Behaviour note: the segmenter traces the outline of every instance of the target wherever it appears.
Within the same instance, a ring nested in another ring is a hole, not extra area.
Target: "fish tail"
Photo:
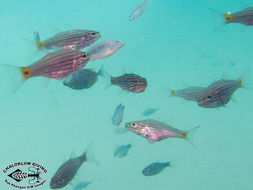
[[[172,89],[171,92],[172,97],[173,96],[176,96],[177,95],[177,91]]]
[[[112,78],[113,78],[105,69],[103,65],[102,65],[97,73],[98,76],[101,76],[106,79],[106,84],[105,89],[109,88],[113,83],[112,82]]]
[[[44,43],[40,41],[40,36],[38,31],[35,31],[34,34],[34,40],[36,45],[38,49],[42,49],[41,48],[46,46],[45,43]]]
[[[180,133],[182,137],[183,138],[187,140],[191,145],[195,147],[194,140],[194,138],[196,131],[200,126],[197,126],[187,131],[183,131]]]
[[[82,157],[84,161],[93,162],[97,164],[98,166],[99,164],[99,163],[96,158],[94,154],[94,143],[91,143],[86,150],[82,155]]]
[[[253,85],[252,74],[250,70],[249,69],[243,73],[240,77],[236,79],[238,83],[240,86],[240,87],[245,88],[251,90],[253,90]]]
[[[215,30],[213,31],[217,32],[221,32],[220,28],[221,29],[222,28],[228,23],[226,18],[226,14],[229,14],[227,13],[226,13],[219,11],[215,9],[209,8],[209,10],[212,14],[212,16],[215,20],[214,24],[215,23],[217,25]]]
[[[18,67],[10,65],[2,64],[4,70],[3,71],[7,78],[10,82],[9,86],[8,86],[11,93],[17,92],[16,91],[24,82],[27,79],[31,76],[32,70],[28,67]],[[8,84],[8,81],[7,82]]]

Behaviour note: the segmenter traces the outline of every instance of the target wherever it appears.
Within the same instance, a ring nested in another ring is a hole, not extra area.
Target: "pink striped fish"
[[[10,72],[14,72],[16,74],[11,76],[11,78],[15,84],[13,85],[14,89],[14,91],[26,80],[33,77],[43,76],[44,77],[56,79],[62,79],[70,75],[76,71],[84,67],[87,63],[89,59],[88,60],[87,53],[76,50],[58,50],[58,51],[51,53],[48,54],[41,59],[30,65],[25,67],[15,67],[9,66],[8,68],[13,69],[8,71]]]
[[[54,36],[43,41],[40,41],[40,37],[38,32],[34,32],[34,39],[38,48],[42,48],[51,49],[55,47],[57,47],[63,49],[67,49],[80,50],[92,44],[100,38],[100,33],[96,31],[84,30],[71,30],[67,31],[61,32]]]

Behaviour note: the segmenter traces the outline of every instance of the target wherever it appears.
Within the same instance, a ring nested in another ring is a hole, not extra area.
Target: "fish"
[[[224,13],[225,22],[226,24],[231,23],[240,23],[248,26],[252,26],[253,24],[253,7],[250,7],[246,8],[240,11],[232,13],[230,12]]]
[[[129,151],[132,146],[131,144],[126,144],[128,145],[123,145],[116,148],[114,152],[114,156],[118,158],[122,158],[126,156],[127,156],[127,155]]]
[[[143,169],[142,174],[145,176],[153,176],[158,174],[162,172],[166,167],[170,167],[170,162],[166,162],[162,163],[158,162],[155,162],[149,165],[145,168]]]
[[[198,101],[202,94],[204,93],[205,89],[204,87],[190,87],[188,88],[187,88],[179,90],[171,90],[171,95],[174,96],[180,97],[185,99],[187,100],[194,101]]]
[[[71,76],[67,78],[63,81],[63,85],[64,85],[72,89],[78,90],[87,89],[93,86],[97,81],[98,77],[97,78],[97,73],[90,69],[80,69],[72,74]]]
[[[149,108],[145,110],[144,111],[142,114],[142,115],[147,116],[151,115],[160,109],[157,108]]]
[[[138,18],[144,13],[146,6],[148,2],[148,0],[144,0],[144,2],[143,2],[133,10],[128,19],[130,21],[132,21]]]
[[[75,29],[77,30],[72,30],[61,32],[52,37],[42,41],[40,41],[40,37],[38,32],[34,33],[35,40],[36,46],[37,44],[38,49],[44,48],[48,49],[52,49],[56,47],[61,49],[65,49],[80,50],[92,44],[96,41],[102,36],[99,32],[90,30],[81,30]]]
[[[113,54],[118,51],[118,50],[124,46],[124,43],[122,41],[112,40],[107,40],[98,43],[92,46],[87,50],[87,54],[90,60],[94,60],[104,58],[109,56]]]
[[[107,79],[109,79],[109,86],[114,85],[121,87],[124,91],[125,90],[129,92],[138,93],[144,92],[147,86],[147,80],[144,78],[138,75],[131,73],[127,73],[120,76],[116,77],[111,76],[104,68],[102,65],[101,67],[98,73],[99,73],[99,75]]]
[[[192,141],[193,134],[199,126],[198,126],[187,131],[185,130],[181,130],[174,128],[167,124],[163,122],[155,120],[149,119],[145,120],[142,120],[129,122],[125,124],[125,127],[132,132],[147,139],[150,143],[161,141],[167,138],[173,137],[174,138],[179,138],[186,139],[190,144],[194,145]]]
[[[91,162],[97,162],[93,154],[93,151],[91,147],[87,147],[89,148],[81,155],[75,158],[72,158],[70,159],[60,166],[54,175],[51,179],[50,184],[50,188],[53,189],[59,189],[64,187],[69,184],[69,183],[74,177],[75,176],[82,165],[83,163],[88,161]]]
[[[135,93],[139,93],[144,92],[147,86],[147,81],[146,79],[139,76],[135,74],[126,74],[116,77],[112,77],[111,75],[111,83],[112,85],[116,85],[120,87],[124,90]]]
[[[82,190],[92,183],[91,181],[84,181],[82,182],[81,182],[76,185],[75,186],[73,189],[74,190]]]
[[[235,80],[228,80],[222,79],[213,83],[209,85],[201,96],[197,101],[198,105],[202,107],[209,108],[217,108],[223,106],[224,106],[230,101],[231,97],[236,90],[241,87],[242,87],[242,78],[239,78]]]
[[[74,72],[80,69],[86,65],[89,59],[87,57],[87,53],[76,50],[58,50],[58,51],[50,53],[43,57],[43,58],[28,66],[18,67],[13,66],[9,65],[4,65],[8,72],[14,72],[15,76],[10,75],[12,80],[16,83],[13,85],[14,91],[18,89],[18,87],[22,85],[25,80],[35,77],[40,77],[38,76],[49,78],[58,79],[62,79],[70,75]]]
[[[122,121],[123,116],[125,107],[125,106],[121,104],[117,106],[112,117],[111,116],[112,124],[118,126]]]

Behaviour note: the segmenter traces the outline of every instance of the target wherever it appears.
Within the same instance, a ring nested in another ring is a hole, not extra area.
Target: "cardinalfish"
[[[129,151],[132,146],[131,144],[126,144],[128,145],[122,145],[116,148],[114,152],[114,156],[118,158],[122,158],[126,156],[127,156],[127,155]]]
[[[67,31],[61,32],[52,37],[42,41],[40,41],[40,36],[38,32],[34,32],[34,39],[36,44],[39,49],[44,48],[48,49],[57,48],[65,49],[80,50],[92,44],[100,38],[100,33],[96,31],[86,30],[71,30]]]
[[[30,65],[25,67],[13,67],[9,66],[9,68],[14,69],[15,69],[15,76],[11,77],[14,81],[15,83],[15,87],[14,85],[15,90],[26,80],[30,78],[41,76],[44,77],[56,79],[62,79],[70,75],[74,72],[80,69],[86,65],[89,59],[87,57],[86,53],[84,52],[79,51],[75,50],[58,50],[58,51],[51,53],[48,54],[41,59]]]
[[[204,92],[197,101],[198,105],[202,107],[209,108],[215,108],[219,107],[224,106],[229,102],[233,94],[238,88],[242,87],[242,79],[240,78],[233,80],[228,80],[222,79],[211,84],[206,88]]]
[[[93,151],[91,147],[89,147],[83,154],[75,158],[72,158],[67,161],[61,165],[54,175],[51,179],[50,184],[51,189],[59,189],[64,187],[69,184],[69,183],[74,177],[77,173],[80,168],[84,162],[97,162],[93,154]]]
[[[120,76],[116,77],[111,76],[104,68],[103,65],[100,69],[99,74],[105,78],[109,78],[110,80],[110,85],[115,85],[120,87],[124,90],[135,93],[139,93],[144,92],[147,86],[147,80],[144,78],[132,73],[128,74],[124,74]]]
[[[239,78],[234,80],[230,80],[222,79],[211,84],[206,88],[202,87],[190,87],[185,89],[179,90],[172,90],[172,92],[171,92],[173,96],[177,96],[183,98],[187,100],[195,101],[197,102],[199,106],[207,108],[217,108],[223,106],[225,106],[230,100],[234,92],[243,85],[242,79],[241,77]]]
[[[226,24],[229,23],[239,23],[249,26],[253,25],[253,7],[249,7],[247,8],[246,8],[240,11],[232,13],[230,12],[224,14],[224,16]]]
[[[133,121],[128,123],[126,123],[125,127],[134,133],[145,138],[151,143],[158,141],[164,140],[164,139],[173,137],[174,138],[180,138],[188,140],[192,145],[192,139],[193,133],[199,126],[196,127],[187,131],[174,128],[167,124],[163,122],[155,120],[148,119],[148,120]]]

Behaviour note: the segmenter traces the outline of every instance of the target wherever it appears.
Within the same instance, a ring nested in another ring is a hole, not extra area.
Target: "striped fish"
[[[215,108],[223,106],[227,104],[230,100],[232,95],[238,88],[242,87],[242,80],[243,79],[239,78],[235,80],[228,80],[222,79],[213,83],[207,87],[203,94],[198,101],[197,100],[199,106],[207,108]]]
[[[240,23],[245,25],[252,26],[253,24],[253,7],[249,7],[245,9],[244,9],[241,11],[240,11],[233,13],[229,12],[224,14],[224,16],[226,23]]]
[[[13,82],[13,91],[15,92],[18,88],[18,87],[22,85],[24,81],[30,78],[35,77],[41,76],[49,78],[60,79],[62,79],[70,75],[74,72],[80,69],[86,65],[89,59],[88,58],[86,53],[84,52],[79,51],[75,50],[58,50],[58,51],[51,53],[48,54],[41,59],[30,65],[25,67],[17,67],[8,65],[4,65],[7,72]]]
[[[93,150],[89,147],[81,156],[74,158],[70,159],[60,166],[60,168],[59,168],[51,179],[50,184],[51,189],[57,189],[65,187],[74,177],[84,162],[89,161],[93,162],[92,161],[96,162],[96,161],[93,154]]]
[[[81,50],[82,49],[92,44],[101,37],[100,33],[96,31],[84,30],[70,30],[68,31],[60,32],[54,36],[43,41],[39,41],[40,37],[39,38],[39,33],[37,32],[34,33],[34,39],[36,44],[39,49],[45,47],[43,48],[50,49],[57,47],[63,49]]]
[[[124,75],[117,77],[112,77],[111,75],[111,84],[114,85],[120,86],[123,89],[131,92],[138,93],[144,92],[147,86],[147,82],[146,79],[139,76],[135,74],[124,74]]]
[[[175,96],[183,98],[187,100],[197,101],[203,93],[205,89],[204,87],[190,87],[188,88],[187,88],[179,90],[172,90],[171,92],[172,96]]]

